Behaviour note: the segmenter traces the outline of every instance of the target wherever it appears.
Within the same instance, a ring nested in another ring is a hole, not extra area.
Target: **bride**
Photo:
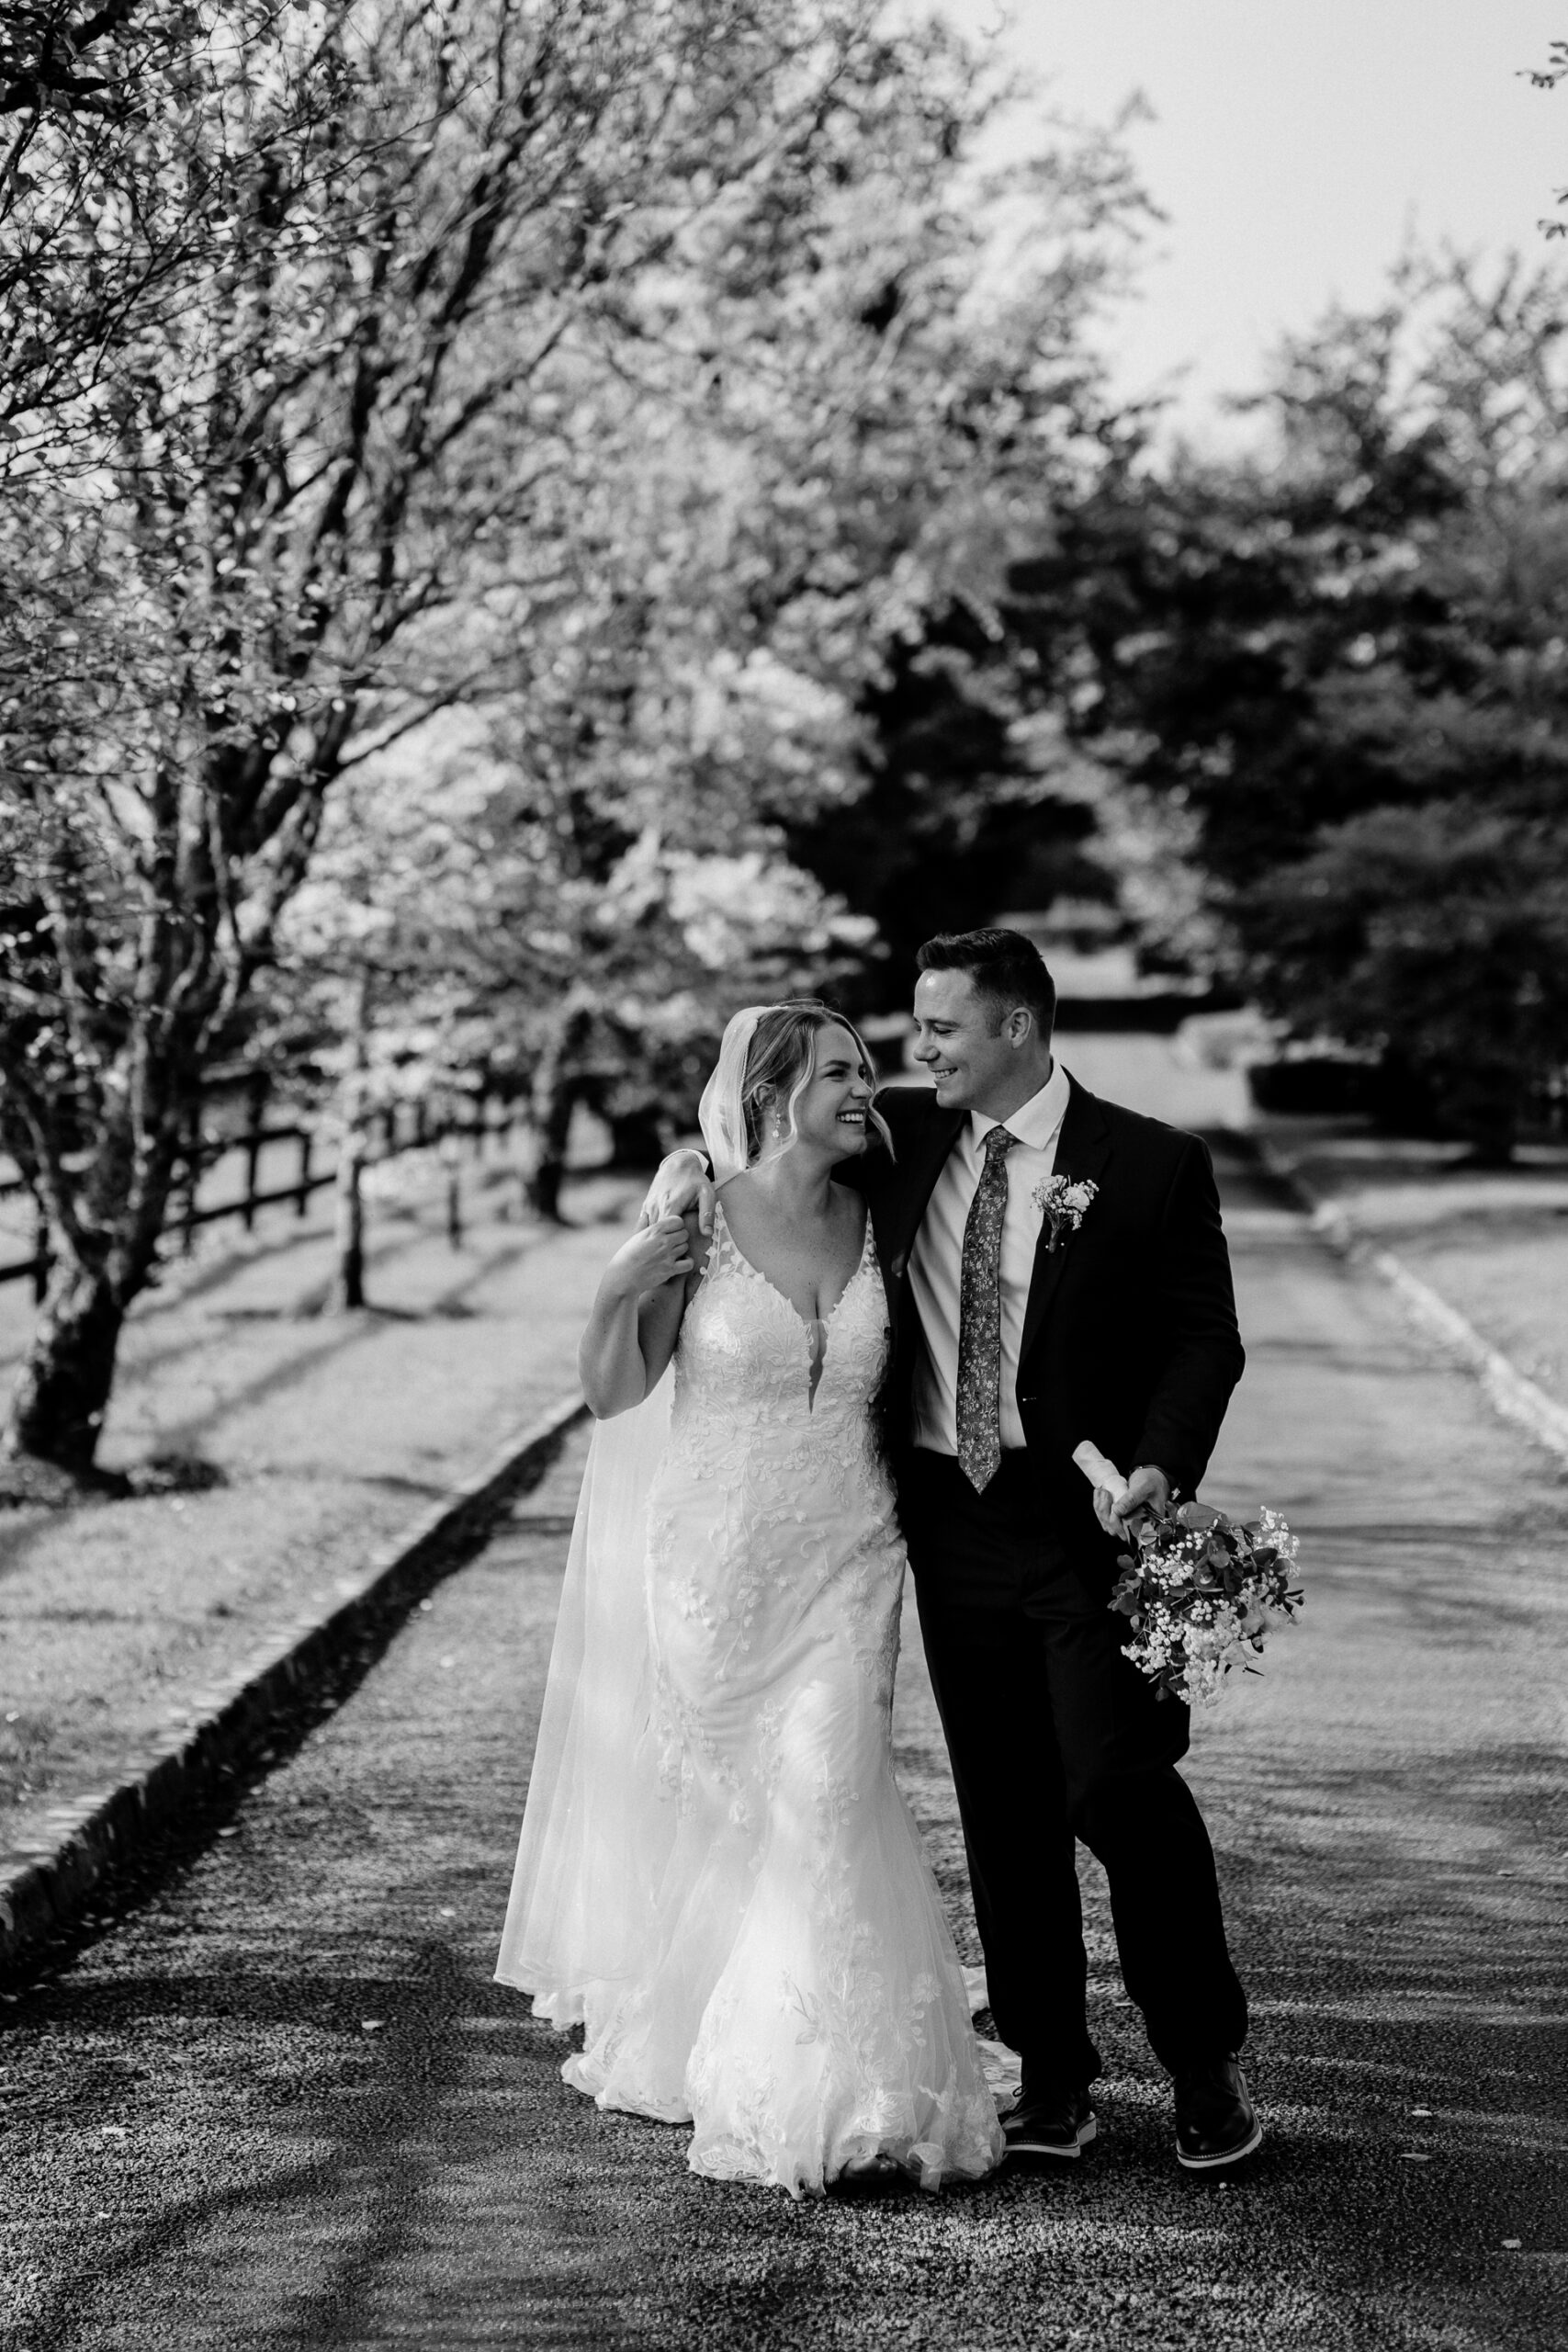
[[[905,1559],[873,1409],[888,1355],[888,1309],[863,1199],[832,1172],[887,1136],[874,1110],[869,1057],[853,1028],[819,1001],[792,1001],[735,1015],[700,1113],[718,1192],[711,1239],[675,1216],[637,1231],[609,1262],[581,1348],[582,1384],[598,1425],[584,1480],[497,1976],[535,1996],[535,2014],[585,2030],[564,2076],[604,2106],[694,2125],[688,2161],[698,2173],[819,2196],[828,2185],[906,2173],[929,2188],[993,2169],[1003,2145],[941,1901],[891,1769],[890,1718]]]

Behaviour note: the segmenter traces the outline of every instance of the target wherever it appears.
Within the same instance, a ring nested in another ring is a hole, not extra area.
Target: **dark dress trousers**
[[[1170,2071],[1239,2048],[1247,2026],[1245,1997],[1226,1950],[1212,1846],[1195,1802],[1175,1767],[1189,1745],[1188,1708],[1156,1692],[1122,1651],[1127,1621],[1109,1609],[1120,1545],[1100,1532],[1073,1448],[1089,1438],[1124,1470],[1153,1463],[1186,1495],[1197,1490],[1244,1363],[1213,1166],[1201,1141],[1096,1098],[1074,1081],[1055,1154],[1055,1173],[1099,1187],[1078,1230],[1036,1250],[1016,1389],[1026,1445],[1008,1451],[985,1494],[976,1494],[955,1460],[911,1443],[912,1378],[924,1340],[908,1272],[910,1252],[935,1182],[968,1114],[942,1110],[924,1089],[886,1088],[875,1104],[894,1136],[894,1156],[877,1147],[840,1172],[867,1195],[893,1322],[885,1419],[930,1667],[953,1767],[996,2030],[1023,2057],[1032,2085],[1077,2089],[1101,2071],[1085,2017],[1087,1972],[1074,1845],[1080,1838],[1106,1868],[1122,1977],[1157,2056]]]

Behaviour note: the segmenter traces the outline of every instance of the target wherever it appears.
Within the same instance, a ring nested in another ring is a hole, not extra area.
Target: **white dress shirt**
[[[1015,1396],[1023,1324],[1043,1215],[1031,1195],[1053,1174],[1059,1136],[1070,1092],[1068,1076],[1057,1061],[1046,1084],[1003,1123],[971,1112],[940,1173],[910,1251],[909,1277],[926,1342],[914,1370],[913,1435],[917,1446],[956,1456],[956,1383],[958,1364],[962,1255],[964,1227],[984,1165],[984,1137],[994,1125],[1004,1125],[1019,1140],[1004,1158],[1008,1189],[1001,1245],[1000,1290],[1001,1370],[999,1405],[1000,1441],[1004,1449],[1023,1447],[1025,1437]]]

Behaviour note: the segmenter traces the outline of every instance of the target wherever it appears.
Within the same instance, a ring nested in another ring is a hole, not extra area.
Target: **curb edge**
[[[571,1429],[588,1415],[584,1399],[575,1391],[560,1398],[480,1468],[374,1554],[357,1576],[340,1579],[333,1605],[299,1621],[238,1668],[224,1683],[195,1699],[178,1744],[149,1754],[121,1782],[53,1809],[54,1842],[47,1851],[0,1858],[0,1978],[25,1973],[29,1959],[79,1921],[105,1872],[131,1860],[164,1828],[254,1756],[269,1729],[358,1653],[368,1661],[385,1650],[415,1601],[474,1555],[498,1510],[516,1490],[536,1485]]]
[[[1371,1270],[1397,1295],[1410,1320],[1429,1338],[1443,1345],[1478,1382],[1495,1414],[1520,1429],[1564,1463],[1568,1463],[1568,1413],[1490,1342],[1442,1295],[1413,1272],[1395,1253],[1374,1244],[1340,1204],[1318,1193],[1267,1136],[1254,1131],[1245,1138],[1247,1149],[1278,1184],[1290,1193],[1309,1220],[1314,1232],[1337,1256]]]

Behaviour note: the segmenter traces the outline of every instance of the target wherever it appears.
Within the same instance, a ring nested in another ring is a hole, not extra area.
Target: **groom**
[[[1188,1708],[1156,1691],[1121,1650],[1127,1622],[1108,1607],[1129,1517],[1199,1486],[1244,1362],[1213,1169],[1201,1142],[1089,1094],[1052,1057],[1055,984],[1024,935],[998,928],[935,937],[918,955],[915,1055],[935,1091],[894,1086],[876,1097],[896,1152],[873,1151],[842,1171],[867,1194],[893,1321],[888,1423],[901,1517],[917,1586],[924,1645],[953,1764],[996,2030],[1022,2058],[1022,2095],[1003,2125],[1010,2152],[1075,2160],[1097,2132],[1089,2087],[1102,2069],[1085,2016],[1087,1971],[1075,1853],[1080,1838],[1106,1868],[1122,1973],[1157,2056],[1174,2079],[1177,2154],[1182,2166],[1213,2172],[1249,2154],[1261,2137],[1236,2057],[1247,2030],[1246,1998],[1227,1952],[1212,1848],[1194,1799],[1175,1768],[1189,1746]],[[1113,1506],[1072,1463],[1073,1449],[1088,1438],[1128,1474],[1128,1492]],[[1041,1193],[1056,1177],[1074,1188],[1078,1216],[1046,1214]]]
[[[863,1164],[894,1322],[890,1419],[897,1488],[930,1667],[953,1763],[996,2030],[1023,2059],[1023,2094],[1003,2129],[1017,2153],[1074,2158],[1096,2132],[1089,2087],[1101,2067],[1085,2017],[1086,1973],[1074,1841],[1081,1838],[1106,1868],[1122,1979],[1175,2085],[1177,2153],[1183,2166],[1213,2170],[1250,2154],[1260,2135],[1235,2056],[1246,2034],[1246,2000],[1226,1950],[1212,1848],[1196,1804],[1175,1767],[1188,1747],[1188,1708],[1156,1690],[1121,1652],[1127,1622],[1108,1607],[1128,1516],[1199,1486],[1244,1362],[1213,1172],[1201,1143],[1089,1094],[1052,1057],[1055,986],[1035,947],[1020,933],[995,929],[931,939],[917,956],[915,1058],[934,1079],[934,1094],[895,1087],[877,1097],[897,1150]],[[1129,1490],[1113,1510],[1071,1461],[1089,1438],[1128,1474]],[[1035,1195],[1053,1176],[1093,1191],[1077,1226],[1047,1220]]]

